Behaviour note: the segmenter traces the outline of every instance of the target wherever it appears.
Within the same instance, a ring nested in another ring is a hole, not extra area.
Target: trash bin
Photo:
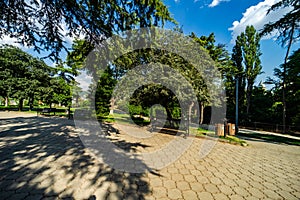
[[[228,131],[229,135],[234,136],[235,134],[235,124],[230,123],[228,124],[229,128],[228,126],[229,133]]]
[[[216,124],[215,129],[215,134],[218,136],[224,136],[224,125],[222,124]]]

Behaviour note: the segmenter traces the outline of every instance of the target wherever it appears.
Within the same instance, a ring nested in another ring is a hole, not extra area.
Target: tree
[[[102,117],[107,115],[110,113],[111,101],[111,100],[113,89],[116,83],[116,81],[113,77],[112,71],[109,67],[101,76],[98,82],[97,87],[95,94],[95,98],[96,100],[95,103],[97,116],[98,115]]]
[[[16,38],[23,45],[33,46],[35,50],[39,52],[43,50],[50,51],[49,58],[59,59],[59,52],[64,49],[66,50],[64,36],[75,37],[79,37],[82,33],[88,41],[94,44],[98,44],[102,40],[122,31],[140,27],[156,26],[163,25],[165,21],[173,21],[167,8],[161,0],[137,1],[130,0],[128,1],[119,0],[99,1],[80,0],[66,1],[40,1],[32,0],[28,1],[22,0],[18,1],[12,0],[0,1],[0,23],[1,27],[0,32],[0,39],[5,35]]]
[[[292,7],[291,11],[290,11],[277,21],[275,22],[270,22],[264,26],[263,31],[262,29],[261,35],[266,35],[271,33],[275,30],[279,31],[277,39],[283,47],[286,46],[287,48],[286,54],[284,59],[282,83],[283,87],[282,91],[283,113],[283,123],[284,131],[285,133],[286,117],[286,108],[287,110],[286,103],[286,69],[285,67],[288,60],[289,53],[291,48],[292,44],[300,38],[300,2],[297,0],[282,0],[272,5],[267,14],[274,11],[279,9],[288,7]]]
[[[227,115],[231,116],[232,114],[232,107],[233,101],[232,103],[234,92],[234,82],[233,77],[235,77],[236,70],[235,69],[231,60],[228,52],[225,48],[225,44],[215,44],[215,41],[216,42],[214,33],[212,33],[208,36],[202,36],[198,37],[192,32],[189,37],[190,37],[199,44],[199,46],[203,48],[207,51],[209,55],[215,62],[218,68],[221,73],[224,84],[225,85],[227,106]],[[200,119],[199,123],[201,124],[203,122],[204,110],[205,106],[209,106],[209,102],[205,101],[202,100],[199,106],[200,106]]]
[[[244,71],[243,60],[243,53],[242,46],[243,44],[241,36],[237,36],[237,38],[235,42],[235,46],[233,47],[231,60],[233,61],[233,65],[235,68],[235,72],[232,81],[238,81],[238,102],[235,102],[235,104],[238,103],[238,111],[239,109],[241,115],[243,115],[244,108],[245,104],[245,90],[246,84]],[[234,99],[235,99],[236,95],[235,91],[234,94],[235,95],[231,97]],[[235,87],[237,86],[232,86],[234,87],[234,92],[236,88]]]
[[[198,102],[204,102],[208,105],[217,104],[215,91],[208,92],[203,78],[204,74],[204,70],[199,72],[195,66],[194,66],[185,59],[187,57],[195,56],[195,60],[201,60],[199,68],[205,68],[214,64],[212,60],[202,46],[194,45],[190,48],[185,48],[186,51],[182,47],[182,43],[175,41],[174,45],[174,35],[160,34],[158,30],[155,36],[160,39],[158,45],[153,48],[138,49],[127,53],[113,60],[106,63],[105,61],[110,59],[104,54],[103,59],[101,54],[95,56],[95,58],[101,57],[96,63],[95,67],[91,62],[87,65],[83,66],[87,71],[89,75],[97,78],[97,74],[102,74],[102,70],[99,70],[99,66],[109,68],[111,71],[112,77],[115,81],[119,81],[127,71],[137,66],[142,66],[154,63],[160,63],[169,66],[177,71],[190,82],[197,94]],[[176,102],[171,93],[165,88],[150,84],[138,93],[134,98],[145,96],[141,99],[144,101],[146,97],[153,98],[151,91],[159,93],[154,97],[158,98],[157,102],[168,107],[168,117],[171,118],[172,109],[176,107]],[[69,55],[72,55],[70,63],[80,66],[84,63],[86,55],[89,51],[87,50],[92,46],[86,45],[85,41],[78,41],[73,45],[74,49]],[[179,55],[165,50],[165,44],[170,46],[177,45],[177,50],[184,50],[181,52],[187,56],[184,58]],[[128,36],[130,41],[139,41],[144,39],[142,34],[132,34],[130,35],[122,36],[122,38]],[[108,50],[113,54],[115,49],[118,53],[121,48],[126,48],[121,41],[119,47],[117,39],[115,40],[113,49]],[[151,74],[146,70],[133,78],[132,83],[142,83],[138,78],[144,73],[150,76],[154,76],[155,73]],[[167,70],[165,71],[174,81],[173,86],[187,87],[182,84],[178,85],[178,82],[175,82],[176,79],[175,74],[169,74]],[[117,84],[122,94],[127,89],[125,84]],[[213,72],[210,74],[205,74],[205,78],[209,79],[216,74]],[[99,105],[108,107],[109,103],[108,101],[97,104]],[[143,105],[148,105],[151,103],[138,101],[131,99],[134,102],[138,102]],[[193,40],[187,36],[185,39],[192,41],[187,45],[196,44]],[[193,94],[189,93],[184,95],[183,99],[188,99]],[[158,102],[163,99],[171,102]],[[156,73],[156,76],[160,78],[161,74]],[[103,47],[97,51],[105,51]],[[123,100],[115,100],[116,104]],[[96,104],[101,99],[95,99]],[[191,51],[197,52],[191,55]],[[163,71],[163,67],[157,71]],[[82,50],[79,46],[85,47]],[[108,100],[108,98],[100,98]],[[206,81],[208,82],[208,84],[213,82]]]
[[[257,122],[272,123],[276,122],[277,118],[274,118],[276,110],[272,109],[276,107],[274,106],[273,108],[274,102],[274,97],[271,91],[267,90],[261,82],[258,86],[254,86],[252,94],[252,105],[254,109],[252,111],[252,116],[251,120],[255,120]]]
[[[41,88],[48,86],[49,77],[53,71],[52,69],[39,59],[33,57],[29,54],[14,46],[5,45],[0,47],[0,59],[1,63],[0,70],[0,82],[1,90],[0,95],[7,99],[11,97],[19,100],[19,110],[22,110],[23,102],[24,99],[29,98],[30,110],[33,106],[34,97],[38,95]]]
[[[283,85],[282,85],[284,73],[285,68],[285,73],[286,87],[285,85],[286,93],[286,103],[287,107],[286,112],[286,124],[294,125],[298,125],[300,122],[300,106],[299,108],[300,102],[300,74],[300,49],[298,49],[291,56],[290,55],[286,64],[282,64],[279,68],[274,68],[274,74],[277,79],[268,78],[267,83],[274,85],[273,91],[276,96],[278,96],[277,103],[283,107],[283,104],[279,96],[282,96]]]
[[[240,36],[236,38],[236,43],[233,49],[233,53],[232,58],[236,66],[239,79],[241,79],[241,86],[245,85],[246,89],[245,88],[246,94],[246,112],[248,119],[250,114],[251,99],[253,87],[256,78],[261,72],[262,68],[260,58],[259,58],[261,54],[259,40],[260,42],[260,37],[253,26],[247,26],[245,32],[242,32]]]

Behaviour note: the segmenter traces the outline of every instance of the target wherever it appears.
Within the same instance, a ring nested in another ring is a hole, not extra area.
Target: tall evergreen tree
[[[292,44],[300,38],[300,1],[296,0],[282,0],[272,5],[267,14],[276,10],[288,7],[291,7],[292,9],[280,19],[274,22],[270,22],[264,26],[263,31],[262,29],[261,35],[266,35],[272,33],[276,29],[279,33],[277,39],[283,47],[287,47],[286,55],[284,60],[282,82],[282,91],[283,113],[283,125],[284,129],[283,132],[285,132],[286,118],[286,109],[287,111],[286,102],[286,63],[288,62],[288,58]]]
[[[237,69],[238,78],[241,80],[239,91],[243,94],[243,89],[246,94],[246,110],[247,118],[250,118],[251,97],[254,83],[256,78],[261,72],[262,68],[260,58],[261,54],[260,49],[260,37],[253,26],[247,26],[245,32],[243,32],[237,37],[235,45],[233,49],[232,59]]]

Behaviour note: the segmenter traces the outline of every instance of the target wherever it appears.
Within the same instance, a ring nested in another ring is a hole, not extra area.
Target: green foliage
[[[7,34],[11,37],[17,38],[20,43],[32,46],[39,52],[44,50],[52,52],[48,55],[52,58],[59,59],[59,52],[65,48],[64,40],[64,36],[77,37],[82,33],[88,41],[94,44],[98,43],[104,38],[110,37],[114,33],[139,27],[147,27],[152,25],[156,26],[163,25],[165,21],[169,21],[174,22],[166,6],[160,0],[138,1],[125,1],[121,0],[99,1],[90,1],[86,0],[78,1],[21,1],[9,0],[0,2],[1,13],[0,18],[1,29],[0,30],[0,38]]]
[[[34,102],[38,99],[51,106],[52,103],[56,103],[67,106],[71,106],[72,96],[72,88],[74,84],[73,76],[77,74],[77,71],[71,70],[60,65],[56,68],[52,68],[48,66],[41,60],[33,57],[29,54],[16,47],[5,45],[0,48],[0,60],[2,64],[0,67],[0,85],[1,89],[0,94],[3,98],[13,98],[19,101],[19,109],[22,110],[23,100],[28,101],[31,110],[33,108]]]
[[[253,26],[247,26],[245,32],[242,32],[240,36],[237,37],[235,46],[233,47],[233,51],[232,58],[235,68],[236,66],[235,73],[235,77],[239,79],[239,105],[240,105],[239,109],[242,113],[246,113],[246,117],[249,119],[250,115],[251,99],[254,83],[257,76],[263,72],[261,72],[262,68],[260,58],[261,54],[260,49],[260,37]]]
[[[0,95],[5,98],[11,97],[19,100],[20,109],[22,109],[23,101],[25,98],[29,98],[30,105],[32,107],[35,96],[39,96],[41,91],[47,87],[50,80],[50,76],[54,70],[49,67],[42,61],[24,52],[19,48],[7,45],[5,45],[0,47],[0,60],[1,64],[0,69],[0,87],[3,89],[0,91]]]
[[[138,115],[147,116],[145,117],[149,116],[149,110],[148,108],[144,108],[140,105],[135,105],[129,104],[128,107],[128,111],[129,109],[130,116],[137,115]]]
[[[286,117],[287,124],[290,124],[296,126],[300,124],[299,118],[300,114],[300,87],[300,49],[298,49],[290,56],[286,64],[282,64],[279,68],[274,68],[274,74],[278,79],[274,79],[268,78],[267,83],[274,85],[273,91],[276,104],[273,105],[277,112],[281,113],[283,112],[278,109],[282,108],[282,97],[281,99],[282,91],[282,81],[284,74],[284,67],[286,70],[285,76],[286,84],[286,102],[287,108],[286,113]]]
[[[292,8],[289,12],[284,15],[278,20],[274,22],[270,22],[264,26],[263,31],[259,34],[263,35],[267,35],[271,33],[275,30],[279,31],[279,35],[277,36],[277,40],[284,46],[288,45],[288,43],[292,43],[297,41],[300,37],[300,4],[299,0],[282,0],[271,6],[272,7],[268,10],[268,14],[279,9],[290,7]]]
[[[249,117],[251,121],[255,121],[267,123],[277,123],[279,122],[278,117],[276,119],[275,116],[276,112],[274,112],[276,108],[277,107],[272,107],[274,103],[274,99],[272,94],[271,91],[266,90],[266,88],[261,84],[257,85],[259,86],[254,86],[252,93],[252,108],[253,108],[250,116]]]
[[[113,89],[116,83],[116,81],[112,76],[112,70],[108,68],[102,75],[99,80],[97,84],[97,87],[95,95],[95,100],[96,112],[98,116],[105,116],[109,114],[110,110],[111,102],[110,102],[112,95]]]

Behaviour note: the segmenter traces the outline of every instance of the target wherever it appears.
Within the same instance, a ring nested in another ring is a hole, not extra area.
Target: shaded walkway
[[[191,147],[176,161],[160,171],[135,174],[117,172],[105,164],[100,162],[83,145],[76,132],[72,121],[60,118],[34,117],[21,117],[20,115],[15,118],[4,119],[3,114],[0,123],[0,199],[62,199],[66,198],[77,199],[206,199],[299,199],[300,177],[300,146],[267,143],[251,141],[249,147],[244,147],[221,143],[217,143],[210,153],[203,160],[199,156],[199,151],[204,139],[195,139]],[[135,138],[121,132],[117,134],[112,133],[109,137],[115,144],[129,152],[143,152],[154,151],[164,144],[171,140],[175,136],[155,133],[149,138]]]

